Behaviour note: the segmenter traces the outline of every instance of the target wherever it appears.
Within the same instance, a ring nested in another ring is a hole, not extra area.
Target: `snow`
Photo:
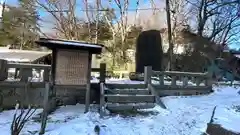
[[[102,45],[92,44],[82,42],[70,40],[59,40],[55,39],[57,40],[51,39],[43,39],[42,42],[40,38],[39,44],[40,43],[49,43],[58,44],[65,45],[78,46],[89,47],[96,48],[100,48],[104,47]]]
[[[215,86],[214,88],[215,92],[209,95],[201,96],[187,96],[183,97],[171,96],[162,98],[162,100],[167,107],[165,110],[157,105],[151,109],[141,110],[141,112],[135,116],[124,116],[115,114],[100,118],[94,106],[90,108],[91,112],[84,114],[84,105],[78,104],[74,106],[63,106],[56,110],[53,114],[49,115],[46,131],[45,135],[64,135],[68,134],[73,135],[90,135],[94,133],[94,126],[99,125],[101,129],[101,135],[147,135],[145,134],[154,135],[200,135],[206,131],[207,124],[210,120],[214,106],[217,106],[214,118],[214,123],[220,124],[225,128],[236,132],[240,132],[238,125],[240,125],[240,112],[237,111],[237,106],[240,106],[240,100],[238,92],[240,87],[220,86]],[[9,131],[14,111],[11,110],[0,113],[0,127],[1,135],[9,135],[11,131]],[[26,135],[30,135],[39,131],[41,123],[32,120],[23,128],[22,134]],[[140,83],[136,81],[130,82],[128,80],[122,81],[112,80],[108,82],[131,83]],[[38,110],[39,113],[42,110]]]
[[[229,108],[228,108],[221,107],[217,108],[216,112],[215,123],[222,125],[223,127],[231,131],[240,132],[239,126],[240,120],[240,112],[236,112],[236,110]]]

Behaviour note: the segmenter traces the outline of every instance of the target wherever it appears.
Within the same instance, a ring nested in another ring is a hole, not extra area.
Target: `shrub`
[[[25,125],[29,120],[32,115],[33,115],[36,110],[36,108],[33,108],[29,105],[27,110],[26,110],[22,107],[20,107],[20,103],[17,103],[15,107],[15,115],[14,113],[13,120],[11,126],[11,135],[19,135]],[[20,112],[18,115],[18,111],[20,110]]]

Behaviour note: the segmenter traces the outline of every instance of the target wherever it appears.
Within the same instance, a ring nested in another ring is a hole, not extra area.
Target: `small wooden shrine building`
[[[91,70],[91,66],[92,54],[101,54],[103,46],[103,45],[96,44],[92,44],[75,41],[64,40],[56,39],[40,38],[36,43],[40,45],[48,48],[52,50],[52,59],[51,80],[54,90],[54,87],[61,88],[74,88],[86,90],[85,105],[86,103],[86,111],[88,111],[88,109],[90,102],[90,88]]]

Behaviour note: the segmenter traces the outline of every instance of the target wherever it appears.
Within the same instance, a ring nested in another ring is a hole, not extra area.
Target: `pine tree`
[[[3,14],[2,27],[0,31],[0,37],[1,39],[0,44],[2,45],[6,45],[10,44],[15,45],[12,47],[19,49],[30,49],[35,47],[34,42],[38,36],[39,27],[38,23],[39,17],[37,13],[37,11],[32,0],[19,0],[19,6],[16,7],[7,5]]]
[[[36,9],[35,2],[32,0],[19,0],[20,9],[22,10],[22,14],[21,21],[22,25],[21,26],[22,32],[20,36],[22,41],[21,41],[20,45],[20,49],[27,48],[34,48],[35,46],[34,42],[38,36],[38,33],[37,33],[39,29],[38,23],[39,17],[38,13]]]

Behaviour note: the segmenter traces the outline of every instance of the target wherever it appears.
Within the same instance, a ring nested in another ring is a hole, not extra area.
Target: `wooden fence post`
[[[151,83],[152,69],[152,67],[150,66],[145,66],[144,69],[144,83],[147,87],[149,83],[150,85]]]
[[[205,85],[210,87],[212,90],[212,73],[208,72],[207,75],[207,77],[205,81]]]
[[[38,134],[43,135],[45,132],[45,130],[47,122],[47,118],[49,109],[49,104],[48,106],[49,100],[49,94],[50,84],[49,82],[45,82],[45,90],[44,94],[43,107],[43,111],[41,117],[41,126],[40,133]]]
[[[105,100],[104,95],[105,94],[104,91],[104,83],[101,82],[100,85],[100,111],[99,109],[100,113],[100,117],[102,118],[104,114],[105,108],[104,109],[105,104]]]
[[[106,64],[104,63],[100,63],[100,83],[105,83],[106,75]]]
[[[50,69],[48,68],[44,68],[43,77],[43,81],[48,82],[49,82],[50,78],[49,72],[50,74]],[[41,74],[41,69],[40,72]]]
[[[7,65],[7,61],[2,59],[0,59],[0,81],[3,81],[7,79],[8,77]]]

